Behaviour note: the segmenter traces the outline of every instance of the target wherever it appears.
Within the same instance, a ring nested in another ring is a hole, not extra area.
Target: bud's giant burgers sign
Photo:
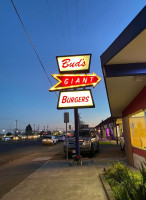
[[[58,109],[62,109],[79,108],[91,108],[95,107],[93,99],[91,92],[91,90],[80,90],[76,91],[72,91],[60,92],[58,103],[57,109],[58,107]]]
[[[80,55],[62,56],[58,56],[56,57],[60,74],[55,74],[51,75],[59,82],[57,84],[52,87],[51,87],[49,91],[60,91],[58,102],[57,108],[60,109],[64,109],[85,108],[93,108],[95,107],[92,95],[91,90],[81,90],[65,91],[69,89],[90,87],[92,86],[94,87],[100,82],[101,78],[96,75],[95,73],[89,74],[83,74],[85,73],[89,73],[90,67],[91,54],[83,54],[85,55]]]
[[[90,66],[90,62],[91,54],[87,54],[89,55],[80,55],[66,56],[56,57],[57,59],[58,66],[59,68],[59,72],[62,74],[69,73],[73,73],[75,72],[80,73],[84,72],[82,73],[88,73],[89,71]]]

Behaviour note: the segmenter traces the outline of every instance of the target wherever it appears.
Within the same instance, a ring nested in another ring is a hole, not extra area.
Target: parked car
[[[55,135],[54,137],[55,137],[57,144],[58,142],[58,136]]]
[[[65,135],[62,135],[58,136],[58,141],[63,142],[65,141]]]
[[[120,146],[122,151],[124,152],[125,150],[125,141],[123,136],[121,136],[120,139]]]
[[[95,134],[90,132],[90,130],[80,130],[79,133],[79,143],[80,153],[83,154],[89,154],[90,158],[91,157],[93,156],[95,152],[99,150],[99,137]],[[68,155],[71,157],[75,152],[75,137],[71,137],[73,138],[68,138]],[[66,155],[66,143],[64,143],[64,151]]]
[[[10,141],[12,139],[9,137],[4,137],[3,136],[2,141]]]
[[[28,135],[27,137],[28,139],[32,139],[34,137],[32,135]]]
[[[13,139],[14,140],[16,141],[20,139],[19,138],[18,136],[14,136]]]
[[[22,140],[27,139],[27,136],[26,135],[22,135],[21,139],[24,139]]]
[[[43,145],[48,144],[57,144],[58,139],[55,138],[55,136],[49,135],[45,135],[42,140],[42,144],[45,144]]]

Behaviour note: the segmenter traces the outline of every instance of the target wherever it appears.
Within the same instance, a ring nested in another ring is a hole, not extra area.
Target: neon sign
[[[101,80],[101,78],[94,73],[90,74],[62,74],[64,75],[58,74],[52,74],[53,77],[57,80],[58,80],[58,83],[56,85],[49,89],[49,91],[55,91],[67,89],[76,88],[91,86],[95,87]]]
[[[86,54],[84,55],[79,55],[67,56],[55,57],[57,58],[58,68],[59,66],[59,71],[61,74],[66,73],[71,73],[75,72],[80,73],[80,72],[83,73],[87,73],[89,72],[90,62],[91,54],[86,55]]]
[[[95,107],[91,92],[91,90],[80,90],[76,91],[72,91],[60,92],[59,98],[58,100],[58,104],[57,108],[59,109],[63,109],[78,108],[84,108],[86,107],[91,108]]]

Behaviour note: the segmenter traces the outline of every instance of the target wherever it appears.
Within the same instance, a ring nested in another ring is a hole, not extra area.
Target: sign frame
[[[65,91],[61,91],[59,92],[59,96],[58,100],[57,107],[58,110],[71,109],[77,109],[75,108],[80,109],[84,108],[82,109],[87,108],[95,108],[95,105],[91,90],[92,89],[88,89],[86,90],[75,90]],[[89,91],[90,93],[93,104],[92,106],[81,106],[67,107],[61,107],[60,109],[59,104],[60,96],[62,92],[68,92],[66,93],[71,92],[81,92],[82,91]]]
[[[90,72],[91,58],[92,54],[88,53],[90,54],[83,54],[71,55],[57,56],[56,57],[58,68],[60,74],[67,74],[82,73],[89,73]],[[89,65],[88,69],[80,70],[72,70],[74,71],[68,70],[64,71],[60,71],[59,65],[58,58],[65,57],[71,57],[84,56],[88,56],[86,55],[90,56],[89,59]]]

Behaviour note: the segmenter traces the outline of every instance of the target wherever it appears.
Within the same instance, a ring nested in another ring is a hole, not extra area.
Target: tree
[[[43,129],[41,132],[40,130],[40,135],[42,136],[44,132]]]
[[[26,130],[26,135],[31,135],[32,133],[32,128],[30,124],[27,126],[26,127],[25,132]]]
[[[82,120],[81,119],[80,113],[78,113],[79,126],[79,129],[83,129],[85,124],[86,123]]]
[[[9,132],[5,135],[8,136],[12,136],[12,134],[13,133]]]

